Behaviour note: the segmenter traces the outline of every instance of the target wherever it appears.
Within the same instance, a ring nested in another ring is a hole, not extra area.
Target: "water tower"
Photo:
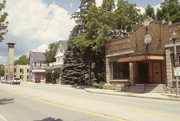
[[[8,77],[6,78],[11,79],[14,77],[14,47],[15,43],[7,43],[8,47]]]

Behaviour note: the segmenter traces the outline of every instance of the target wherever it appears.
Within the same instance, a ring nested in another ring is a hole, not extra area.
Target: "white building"
[[[64,54],[67,48],[67,41],[63,41],[61,40],[60,39],[58,48],[55,55],[55,57],[56,61],[52,63],[49,64],[49,68],[52,70],[56,69],[60,69],[61,70],[63,64],[64,64],[63,60],[64,58]]]

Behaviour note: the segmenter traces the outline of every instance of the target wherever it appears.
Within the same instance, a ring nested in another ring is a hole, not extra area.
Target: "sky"
[[[44,52],[47,48],[49,43],[55,42],[59,40],[67,40],[70,33],[70,32],[75,24],[74,20],[70,16],[79,9],[80,1],[81,0],[7,0],[5,11],[8,12],[8,17],[7,19],[9,23],[8,28],[8,32],[6,35],[4,40],[0,44],[0,64],[4,64],[5,65],[7,64],[7,60],[8,50],[6,43],[11,42],[16,43],[15,48],[15,59],[23,55],[27,55],[29,51],[33,51]],[[162,0],[128,0],[130,4],[131,3],[135,3],[137,7],[143,11],[140,12],[144,12],[144,8],[149,4],[153,6],[154,8],[158,8],[159,7]],[[102,5],[102,0],[96,0],[97,7],[98,6]]]

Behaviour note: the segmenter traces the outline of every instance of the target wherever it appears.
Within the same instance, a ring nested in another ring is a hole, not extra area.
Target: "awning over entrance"
[[[133,55],[135,56],[131,56],[121,57],[117,59],[117,62],[135,62],[140,61],[155,60],[165,60],[165,57],[162,55]]]

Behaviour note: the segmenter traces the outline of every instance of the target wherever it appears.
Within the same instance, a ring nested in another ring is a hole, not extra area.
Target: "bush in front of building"
[[[46,78],[45,82],[48,83],[57,84],[57,79],[59,79],[60,74],[57,72],[52,72],[54,73],[50,72],[47,72],[46,74]]]
[[[94,82],[92,82],[92,87],[103,89],[103,87],[105,83],[103,82],[98,82],[100,83]]]
[[[52,78],[51,75],[52,73],[51,72],[47,72],[46,74],[46,78],[45,82],[47,83],[51,83]]]
[[[59,79],[60,75],[59,73],[55,72],[51,74],[51,79],[52,77],[51,83],[56,84],[57,84],[57,79]]]

